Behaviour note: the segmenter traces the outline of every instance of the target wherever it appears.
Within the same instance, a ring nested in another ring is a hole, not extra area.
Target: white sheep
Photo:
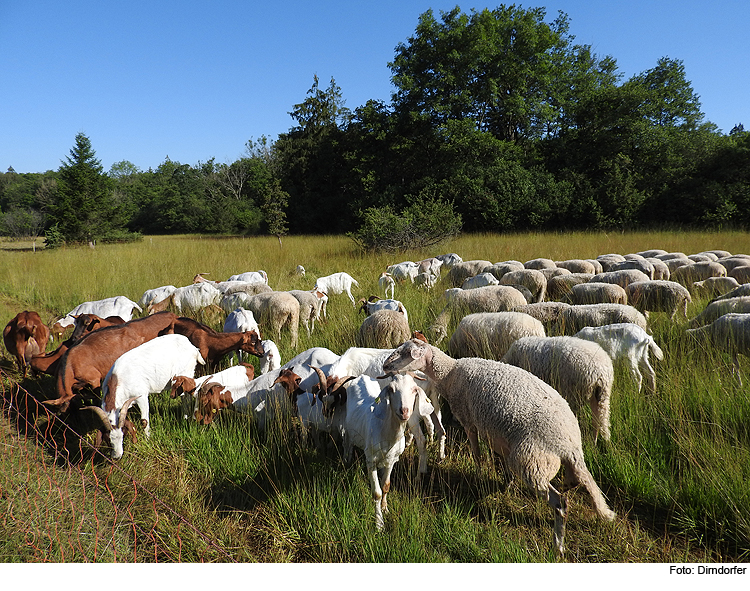
[[[161,392],[169,387],[173,378],[180,375],[193,376],[197,364],[206,364],[198,348],[192,345],[187,337],[177,334],[167,334],[150,340],[120,356],[113,364],[102,383],[102,407],[92,407],[108,429],[113,459],[119,459],[123,454],[122,440],[123,442],[122,423],[130,405],[129,401],[134,401],[140,409],[141,421],[146,436],[150,436],[149,407],[148,394]]]
[[[628,297],[624,288],[619,285],[614,283],[592,282],[588,282],[575,285],[573,285],[568,295],[563,300],[568,303],[575,305],[588,304],[605,303],[628,304]]]
[[[584,327],[573,336],[578,338],[596,342],[606,351],[614,362],[624,359],[627,363],[629,371],[635,380],[639,393],[642,389],[643,379],[642,370],[646,373],[649,389],[653,394],[656,390],[656,376],[655,371],[649,360],[649,354],[653,354],[657,360],[662,360],[664,356],[663,351],[649,334],[640,326],[630,323],[617,323],[596,327]]]
[[[470,277],[463,281],[460,287],[465,290],[492,285],[499,285],[499,281],[492,273],[486,272],[488,273],[483,273]]]
[[[590,406],[593,418],[595,443],[600,432],[606,441],[610,441],[610,401],[614,379],[614,372],[612,359],[598,343],[569,336],[548,337],[530,336],[521,338],[512,343],[502,361],[527,370],[555,388],[566,400],[575,414],[580,414],[582,406],[586,403]]]
[[[493,264],[487,260],[472,260],[470,261],[463,261],[452,266],[449,270],[447,275],[447,279],[452,287],[460,287],[463,282],[468,278],[484,272],[485,268]]]
[[[688,259],[688,264],[683,265],[673,270],[670,267],[671,275],[671,279],[686,286],[686,287],[697,281],[701,281],[711,277],[720,277],[727,276],[727,270],[725,266],[718,262],[713,261],[693,262]]]
[[[697,328],[686,330],[687,334],[699,341],[707,341],[717,348],[729,353],[732,357],[733,363],[733,372],[737,377],[740,387],[742,387],[742,381],[739,368],[739,353],[750,357],[750,313],[726,313],[715,320],[710,324]]]
[[[589,273],[569,273],[571,274],[560,275],[552,277],[547,281],[546,297],[551,300],[562,300],[569,294],[574,286],[580,284],[589,282],[594,275]]]
[[[513,342],[519,338],[526,336],[545,336],[545,330],[543,324],[538,320],[527,314],[520,312],[506,311],[504,312],[490,312],[470,314],[461,319],[448,344],[448,353],[454,357],[481,357],[498,360],[503,357]]]
[[[387,272],[382,272],[378,280],[378,285],[380,290],[384,291],[384,297],[388,299],[388,293],[390,290],[390,297],[393,298],[395,297],[395,281],[392,275]]]
[[[305,328],[309,337],[315,329],[315,322],[319,317],[321,300],[311,291],[303,290],[291,290],[288,292],[298,300],[300,307],[300,313],[299,317]]]
[[[600,303],[602,304],[591,304],[570,306],[561,311],[557,324],[550,332],[556,335],[572,335],[586,326],[600,326],[611,324],[627,322],[636,324],[645,330],[647,326],[647,321],[644,315],[636,309],[629,305]]]
[[[608,507],[603,495],[586,466],[578,423],[568,404],[556,390],[529,372],[501,362],[479,358],[453,359],[435,347],[417,339],[411,339],[398,348],[383,364],[386,373],[423,371],[449,403],[453,413],[466,432],[474,458],[480,462],[479,434],[486,439],[492,451],[503,456],[508,468],[520,476],[526,485],[547,501],[555,515],[554,538],[555,547],[561,554],[564,549],[564,534],[567,502],[551,483],[562,464],[565,468],[565,485],[582,484],[591,496],[598,515],[612,522],[616,515]]]
[[[496,278],[501,279],[503,275],[513,271],[521,271],[525,269],[524,264],[519,261],[513,260],[509,260],[507,261],[497,262],[483,269],[482,272],[488,272],[493,274]]]
[[[693,283],[689,290],[700,297],[714,298],[721,297],[741,285],[737,280],[732,277],[711,277],[702,281],[698,281]]]
[[[327,295],[337,295],[346,292],[353,306],[357,306],[351,291],[352,286],[359,286],[358,282],[348,274],[344,272],[339,272],[327,276],[318,278],[314,287],[315,290],[322,292]]]
[[[421,390],[410,375],[396,375],[380,381],[363,375],[342,385],[346,392],[343,421],[345,449],[357,447],[363,450],[375,508],[375,525],[378,532],[384,528],[384,514],[388,514],[387,495],[390,488],[390,477],[393,467],[405,449],[405,432],[407,424],[419,402]],[[424,402],[427,413],[431,408],[428,402]]]
[[[706,325],[713,322],[721,316],[728,313],[750,313],[750,295],[746,296],[730,297],[716,300],[711,302],[696,316],[687,323],[690,328],[694,328]]]
[[[636,269],[622,269],[617,271],[606,271],[602,273],[599,273],[590,278],[589,282],[607,283],[611,283],[619,285],[625,289],[631,283],[638,281],[646,281],[651,280],[649,276],[641,271]]]
[[[381,309],[375,311],[366,318],[360,326],[356,339],[357,347],[373,347],[382,349],[399,345],[411,337],[411,333],[407,317],[399,311],[387,309]]]
[[[296,349],[298,342],[298,333],[300,313],[300,305],[298,300],[291,294],[287,292],[270,292],[247,297],[244,301],[243,307],[252,311],[258,322],[270,328],[270,332],[274,334],[277,340],[280,340],[281,329],[286,327],[289,331],[291,336],[291,347]]]
[[[692,299],[690,293],[687,288],[678,282],[666,280],[651,280],[647,281],[637,281],[630,284],[626,287],[627,298],[630,305],[642,312],[664,312],[670,315],[671,320],[679,311],[683,317],[687,319],[687,308]]]
[[[502,276],[499,281],[500,285],[519,285],[525,287],[531,292],[532,298],[529,303],[535,303],[544,301],[546,293],[547,284],[547,280],[545,276],[541,271],[534,269],[522,269],[524,270],[509,271]]]

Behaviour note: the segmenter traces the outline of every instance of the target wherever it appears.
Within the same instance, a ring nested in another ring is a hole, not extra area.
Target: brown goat
[[[69,339],[73,344],[79,341],[82,337],[91,332],[108,326],[112,326],[124,324],[125,320],[119,316],[110,316],[106,318],[102,318],[95,314],[81,314],[75,317],[75,321],[73,333]]]
[[[67,350],[60,360],[57,375],[57,399],[44,401],[48,406],[56,406],[61,411],[66,410],[77,391],[88,385],[93,388],[98,388],[114,362],[122,354],[158,336],[173,333],[177,317],[174,313],[165,312],[127,322],[121,325],[112,326],[91,332]]]
[[[233,397],[231,392],[223,385],[216,382],[211,382],[207,380],[201,386],[198,391],[195,417],[199,424],[206,425],[210,424],[218,411],[230,407],[233,403]]]
[[[207,364],[216,364],[225,356],[231,352],[240,350],[260,357],[265,353],[259,335],[254,331],[249,331],[237,333],[227,332],[218,332],[202,323],[186,317],[179,317],[174,325],[174,333],[186,336],[194,346],[198,348],[203,358]]]
[[[38,313],[34,311],[25,311],[16,315],[6,326],[3,332],[3,337],[6,348],[17,359],[19,370],[23,372],[23,378],[27,376],[28,364],[34,355],[44,354],[49,338],[49,329],[42,321]]]

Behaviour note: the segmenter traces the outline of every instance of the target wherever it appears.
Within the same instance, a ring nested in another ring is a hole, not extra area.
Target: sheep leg
[[[556,550],[561,556],[564,552],[564,540],[567,512],[567,499],[562,495],[550,484],[548,490],[548,503],[553,510],[554,514],[554,519],[553,542]]]
[[[475,426],[471,428],[465,429],[470,445],[471,453],[475,460],[477,464],[480,464],[481,460],[480,450],[479,446],[478,437],[478,432]]]

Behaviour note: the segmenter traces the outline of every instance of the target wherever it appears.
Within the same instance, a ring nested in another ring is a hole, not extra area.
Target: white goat
[[[360,302],[360,311],[363,311],[368,316],[379,310],[390,310],[400,312],[408,320],[408,314],[402,302],[394,299],[379,299],[375,296],[371,296],[369,301],[362,299]]]
[[[158,393],[169,387],[174,377],[181,375],[193,377],[197,364],[205,364],[198,348],[192,345],[187,337],[177,334],[168,334],[150,340],[120,356],[113,364],[102,383],[102,407],[88,407],[96,412],[101,419],[109,433],[113,459],[119,459],[123,454],[123,438],[122,425],[130,404],[134,401],[139,407],[145,435],[150,436],[149,407],[148,395],[152,393]]]
[[[246,332],[254,330],[258,335],[259,339],[262,336],[256,320],[252,311],[239,307],[228,314],[223,327],[223,332]],[[239,362],[242,363],[243,357],[242,351],[238,349],[237,354]]]
[[[134,310],[142,311],[141,307],[136,303],[124,296],[115,296],[101,300],[81,303],[62,318],[56,321],[53,326],[51,332],[59,335],[67,328],[75,324],[75,317],[81,314],[95,314],[103,319],[112,316],[120,316],[125,322],[130,321]]]
[[[390,291],[391,295],[391,299],[395,297],[395,281],[392,275],[387,272],[382,272],[378,280],[378,286],[384,293],[385,298],[388,298],[388,292]]]
[[[177,288],[171,284],[157,288],[151,289],[145,291],[137,303],[141,308],[146,309],[152,304],[155,304],[162,301],[170,296]]]
[[[643,381],[640,368],[646,373],[648,380],[648,386],[651,392],[656,392],[656,378],[654,369],[649,361],[649,353],[653,353],[657,360],[662,360],[664,356],[661,349],[644,329],[636,324],[630,323],[617,323],[596,327],[585,327],[573,336],[578,338],[596,342],[607,352],[614,362],[623,359],[627,360],[630,373],[635,380],[640,393]]]
[[[351,291],[352,285],[359,286],[358,282],[348,274],[344,272],[339,272],[328,276],[317,278],[314,289],[328,295],[332,294],[337,295],[346,292],[354,307],[356,303]]]
[[[280,368],[281,364],[281,357],[277,345],[271,340],[263,340],[261,344],[263,345],[264,353],[259,359],[260,363],[260,373],[261,375]]]
[[[263,283],[268,284],[268,278],[267,274],[264,270],[260,270],[255,272],[247,272],[236,275],[232,275],[227,281],[241,281],[249,283]]]
[[[415,276],[419,273],[419,265],[412,261],[404,261],[404,262],[388,266],[386,272],[390,274],[395,281],[400,283],[408,280],[412,284]]]

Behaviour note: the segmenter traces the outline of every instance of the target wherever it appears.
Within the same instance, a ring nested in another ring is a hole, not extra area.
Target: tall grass
[[[209,429],[181,420],[176,403],[162,393],[152,397],[152,438],[128,446],[120,467],[216,543],[222,552],[207,551],[204,538],[181,532],[180,560],[301,561],[326,562],[348,561],[397,562],[551,561],[551,515],[547,504],[514,482],[508,484],[488,460],[478,469],[471,458],[463,431],[448,419],[449,458],[438,464],[432,456],[430,474],[418,477],[416,450],[409,448],[395,468],[385,535],[374,533],[371,496],[361,461],[343,465],[334,446],[320,452],[299,441],[284,425],[260,435],[249,417],[224,411]],[[570,490],[566,560],[581,562],[747,560],[750,556],[750,395],[737,383],[728,356],[695,344],[685,335],[685,321],[653,313],[649,325],[666,358],[657,365],[657,394],[638,393],[624,368],[618,368],[612,402],[612,442],[593,445],[588,414],[581,417],[587,463],[619,517],[611,524],[596,519],[588,498],[581,490]],[[357,298],[379,293],[376,279],[387,264],[427,257],[437,252],[415,251],[397,255],[360,252],[346,237],[287,237],[280,248],[276,238],[214,238],[181,236],[145,238],[143,243],[31,253],[0,251],[0,321],[6,322],[22,309],[35,309],[50,321],[83,301],[125,294],[135,301],[147,289],[168,284],[187,285],[199,271],[218,281],[243,271],[265,269],[275,289],[311,289],[315,277],[343,270],[358,278]],[[749,253],[750,237],[743,233],[662,233],[465,235],[444,246],[440,252],[457,252],[465,259],[509,260],[588,258],[610,252],[628,253],[653,248],[692,253],[714,248]],[[287,334],[278,341],[283,360],[310,346],[325,346],[338,353],[353,345],[362,318],[344,295],[330,297],[327,322],[317,325],[311,338],[301,331],[298,350],[291,350]],[[406,304],[412,329],[425,328],[442,308],[441,288],[428,293],[398,285],[395,296]],[[157,518],[166,538],[180,527],[173,517],[145,504],[133,511],[145,525]],[[3,561],[22,560],[28,557],[8,543],[0,547]],[[28,379],[26,385],[51,394],[51,381]],[[10,468],[10,458],[0,453],[0,474],[19,473]],[[707,302],[693,301],[688,314],[695,315]],[[6,352],[2,369],[12,373],[14,364]],[[292,273],[299,263],[308,271],[304,279]],[[4,532],[18,526],[5,517]],[[8,499],[0,497],[0,511],[6,513]],[[49,522],[39,527],[63,527]]]

